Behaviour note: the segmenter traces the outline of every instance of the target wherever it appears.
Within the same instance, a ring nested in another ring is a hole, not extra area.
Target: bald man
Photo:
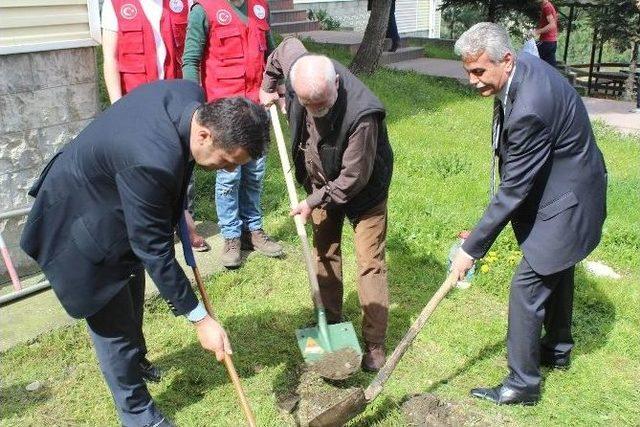
[[[261,102],[268,106],[279,99],[276,88],[279,81],[285,80],[287,89],[285,100],[291,135],[296,178],[304,187],[308,195],[290,214],[312,219],[316,269],[322,299],[330,323],[341,323],[343,295],[341,241],[343,223],[346,217],[353,227],[358,270],[358,294],[363,313],[362,329],[365,345],[362,367],[368,371],[378,371],[385,362],[385,340],[388,318],[388,292],[385,253],[387,222],[387,196],[392,173],[393,158],[385,123],[385,109],[376,96],[341,64],[324,56],[310,55],[300,41],[294,38],[286,38],[268,58],[260,95]]]

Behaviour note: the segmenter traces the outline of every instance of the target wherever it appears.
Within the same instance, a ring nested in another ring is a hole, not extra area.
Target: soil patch
[[[300,427],[313,426],[330,425],[319,423],[317,417],[341,402],[347,400],[355,395],[362,390],[353,387],[349,388],[344,388],[333,385],[324,380],[318,373],[313,370],[306,370],[301,376],[297,391],[299,397],[297,417]]]
[[[490,426],[488,422],[483,421],[482,416],[471,412],[462,407],[461,405],[444,401],[432,394],[431,393],[416,395],[411,397],[403,403],[401,408],[406,420],[410,426],[448,427],[467,426]]]
[[[358,371],[360,367],[361,357],[353,348],[347,348],[334,352],[328,354],[318,361],[310,365],[310,369],[317,373],[321,377],[332,380],[343,380]]]

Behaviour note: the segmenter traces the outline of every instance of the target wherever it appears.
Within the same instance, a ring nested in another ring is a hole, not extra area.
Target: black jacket
[[[143,265],[176,315],[187,313],[197,305],[197,299],[186,276],[176,260],[174,252],[174,228],[182,212],[190,164],[189,144],[191,120],[195,109],[204,102],[204,94],[197,84],[182,79],[157,82],[142,86],[121,99],[100,115],[53,158],[29,193],[36,198],[21,239],[21,248],[38,262],[65,309],[72,316],[78,318],[88,317],[104,306],[127,282],[132,273]]]
[[[603,156],[596,144],[586,109],[579,95],[555,69],[536,57],[523,53],[517,58],[515,71],[504,110],[504,123],[498,150],[499,154],[501,183],[482,218],[463,245],[463,249],[474,258],[482,258],[506,224],[510,221],[526,260],[537,273],[547,275],[566,269],[585,258],[599,243],[606,212],[606,192],[607,176]]]

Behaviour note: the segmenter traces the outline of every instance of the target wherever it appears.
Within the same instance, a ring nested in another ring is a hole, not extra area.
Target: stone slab
[[[14,54],[12,55],[0,55],[0,95],[2,95],[33,90],[33,75],[31,67],[31,58],[29,54]]]

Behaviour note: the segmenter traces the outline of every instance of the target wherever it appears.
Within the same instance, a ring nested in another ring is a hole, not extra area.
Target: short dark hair
[[[269,118],[265,108],[243,97],[233,97],[231,98],[223,98],[203,105],[198,110],[196,119],[198,123],[211,131],[218,146],[228,150],[240,147],[244,148],[253,159],[258,159],[265,154],[270,141],[269,124]]]

